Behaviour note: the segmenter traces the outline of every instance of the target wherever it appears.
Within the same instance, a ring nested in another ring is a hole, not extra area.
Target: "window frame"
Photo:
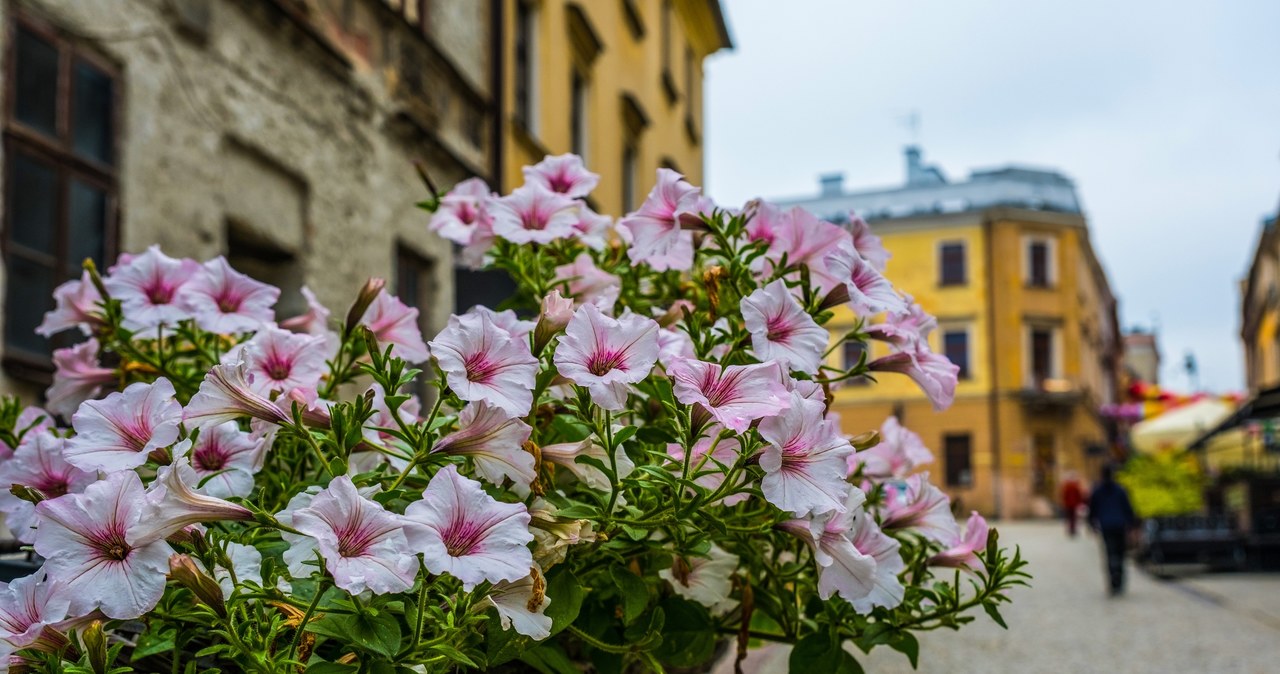
[[[857,340],[847,340],[841,345],[840,352],[842,369],[846,371],[856,366],[863,353],[869,362],[871,358],[871,345]],[[857,376],[846,381],[846,386],[866,386],[871,382],[864,376]],[[856,352],[858,357],[854,359],[852,352]]]
[[[538,4],[533,0],[516,0],[515,15],[513,23],[514,38],[513,53],[513,95],[512,102],[514,119],[531,136],[537,136],[539,120],[538,108],[539,104],[538,79],[538,35],[537,24],[540,18]]]
[[[938,287],[960,287],[968,284],[968,247],[963,240],[940,241],[937,248],[938,270]],[[959,249],[959,279],[951,279],[947,273],[947,251],[951,248]]]
[[[1056,236],[1038,234],[1023,236],[1022,255],[1023,280],[1025,287],[1031,289],[1055,289],[1058,284],[1057,243]],[[1035,257],[1032,250],[1036,246],[1043,246],[1044,252],[1044,276],[1043,281],[1035,278]]]
[[[954,324],[948,325],[943,324],[939,330],[939,353],[946,357],[951,362],[959,366],[958,379],[963,380],[969,380],[973,379],[972,354],[972,333],[970,326]],[[964,364],[956,363],[951,358],[948,347],[947,341],[948,335],[962,335],[964,339]]]
[[[973,436],[971,432],[965,431],[963,432],[948,432],[943,434],[942,445],[944,479],[947,487],[954,488],[971,488],[973,484]],[[963,461],[956,461],[953,451],[961,448],[953,446],[953,441],[960,441],[963,440]],[[963,470],[956,472],[960,463],[963,463]]]
[[[1024,352],[1025,381],[1028,388],[1039,390],[1044,388],[1044,382],[1062,378],[1062,338],[1060,326],[1054,323],[1033,321],[1025,324],[1023,340]],[[1043,332],[1048,335],[1049,342],[1048,349],[1048,367],[1047,376],[1040,378],[1036,370],[1036,351],[1035,336],[1037,332]]]
[[[119,167],[121,163],[124,86],[120,68],[85,43],[32,16],[15,10],[5,28],[9,42],[4,52],[4,72],[7,79],[3,101],[4,205],[0,220],[0,253],[7,270],[14,256],[53,269],[53,287],[78,276],[79,263],[72,265],[70,245],[71,231],[71,198],[73,181],[78,181],[102,193],[104,197],[102,232],[102,263],[115,259],[119,248],[121,212],[119,189]],[[15,178],[14,162],[19,155],[52,168],[55,174],[53,254],[34,250],[14,240],[13,211],[9,199]],[[18,35],[24,31],[54,47],[58,60],[55,87],[55,133],[52,137],[17,119]],[[75,118],[76,88],[74,82],[76,67],[83,63],[110,79],[112,100],[108,103],[109,163],[77,152],[75,145]],[[5,338],[0,357],[6,370],[19,378],[42,383],[49,381],[53,366],[51,357],[15,347]],[[7,283],[5,293],[5,320],[10,318]],[[59,348],[64,339],[52,338],[51,350]]]
[[[418,310],[417,324],[421,333],[425,337],[434,333],[427,310],[433,297],[439,293],[438,283],[437,272],[438,261],[397,239],[394,251],[394,273],[396,297],[409,306]],[[420,403],[427,401],[431,390],[421,373],[410,387],[419,398]],[[411,271],[415,281],[413,303],[404,302],[407,295],[405,281]],[[424,278],[428,284],[423,286]]]

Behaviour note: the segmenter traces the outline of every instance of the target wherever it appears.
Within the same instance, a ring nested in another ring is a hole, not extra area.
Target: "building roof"
[[[941,169],[924,163],[919,147],[909,146],[905,149],[906,165],[906,182],[901,186],[870,190],[844,191],[842,174],[825,174],[820,177],[820,193],[815,196],[777,200],[780,205],[799,205],[826,219],[836,222],[847,221],[849,211],[855,212],[868,221],[907,217],[936,213],[953,213],[977,211],[1000,206],[1076,214],[1083,213],[1072,181],[1056,171],[1028,167],[1014,166],[972,171],[966,181],[950,182]]]

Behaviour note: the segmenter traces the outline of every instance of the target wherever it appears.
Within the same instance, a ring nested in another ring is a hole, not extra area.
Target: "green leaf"
[[[907,631],[903,631],[898,633],[894,640],[889,643],[890,647],[906,655],[910,662],[913,669],[918,669],[919,645],[918,641],[914,635]]]
[[[579,670],[558,645],[547,642],[537,647],[523,652],[519,659],[543,674],[582,674]]]
[[[176,631],[172,629],[157,631],[153,629],[148,629],[139,638],[137,647],[133,650],[132,660],[135,661],[158,654],[172,651],[175,646]]]
[[[530,639],[521,635],[513,629],[503,629],[500,618],[495,610],[491,610],[486,629],[486,655],[487,665],[491,668],[515,659],[528,646]]]
[[[321,619],[308,624],[307,631],[352,643],[362,649],[385,657],[389,659],[394,658],[400,647],[401,639],[401,628],[399,620],[390,612],[382,611],[376,614],[368,613],[357,615],[328,614]]]
[[[636,436],[639,441],[646,444],[659,444],[663,445],[677,441],[676,437],[668,430],[659,426],[646,426],[639,429]]]
[[[662,661],[674,667],[695,667],[704,663],[713,656],[716,642],[716,634],[709,614],[705,608],[698,604],[676,597],[671,597],[661,604],[665,619],[662,644],[652,652]]]
[[[573,623],[580,611],[586,594],[579,581],[573,573],[562,567],[548,574],[547,596],[552,600],[545,610],[545,614],[552,619],[551,635],[554,635]]]
[[[983,607],[986,612],[991,618],[995,622],[1007,631],[1008,627],[994,603],[984,603]]]
[[[620,429],[614,434],[613,439],[614,446],[618,447],[635,436],[638,430],[637,426],[627,426]]]
[[[643,580],[626,568],[621,566],[614,566],[609,569],[610,575],[614,582],[622,599],[624,624],[629,624],[643,613],[649,601],[649,595],[647,586]]]
[[[822,632],[808,635],[800,640],[793,649],[789,661],[789,672],[804,674],[814,674],[818,672],[836,674],[862,674],[863,670],[853,656],[843,649],[840,642],[832,639],[828,633]]]

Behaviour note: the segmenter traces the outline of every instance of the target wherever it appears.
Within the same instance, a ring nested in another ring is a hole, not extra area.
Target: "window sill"
[[[939,282],[937,287],[941,289],[960,288],[967,287],[969,284],[965,281],[954,281],[950,282]]]

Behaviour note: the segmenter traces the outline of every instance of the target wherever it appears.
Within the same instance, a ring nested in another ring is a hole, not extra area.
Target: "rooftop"
[[[781,199],[778,203],[789,206],[799,205],[832,222],[847,222],[849,212],[855,212],[868,221],[910,217],[929,214],[968,212],[1003,206],[1066,213],[1081,214],[1082,210],[1072,181],[1056,171],[1018,166],[972,171],[967,181],[951,182],[939,167],[924,163],[919,146],[909,146],[905,148],[906,180],[902,186],[869,190],[845,191],[842,173],[825,174],[819,177],[820,191],[817,196]]]

